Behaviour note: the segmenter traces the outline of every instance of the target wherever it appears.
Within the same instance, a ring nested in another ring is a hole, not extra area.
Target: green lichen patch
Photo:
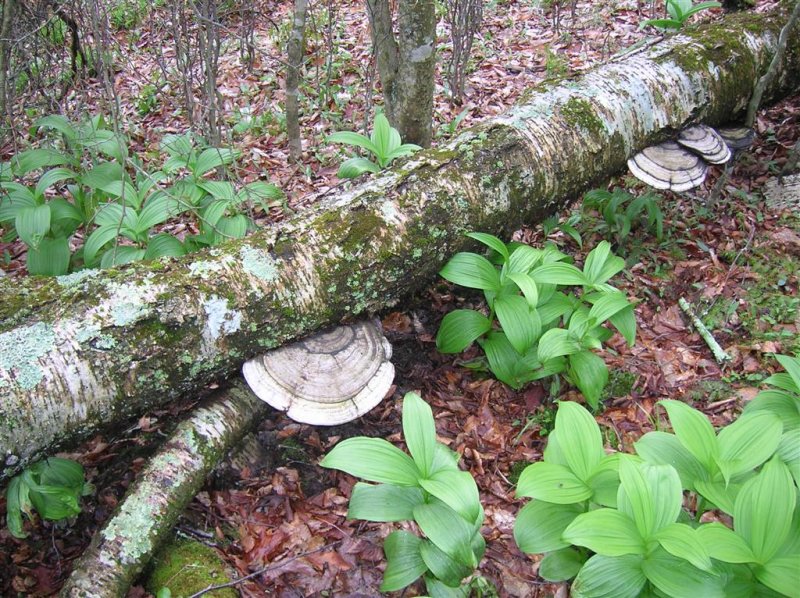
[[[204,334],[209,340],[215,341],[221,336],[233,333],[239,330],[241,325],[242,315],[239,311],[228,309],[228,300],[224,298],[220,298],[216,295],[213,295],[203,302],[203,307],[206,314],[207,318]]]
[[[63,287],[74,287],[88,279],[98,276],[102,271],[98,269],[85,269],[73,273],[55,277],[56,282]]]
[[[4,371],[8,377],[11,377],[11,370],[15,370],[14,380],[21,389],[29,390],[35,387],[43,378],[43,371],[38,360],[54,348],[55,338],[55,332],[49,324],[38,322],[38,323],[0,334],[0,371]]]
[[[152,290],[152,285],[146,281],[137,285],[131,284],[109,283],[108,290],[110,295],[108,301],[110,307],[109,311],[112,324],[119,327],[131,325],[150,316],[153,310],[148,298]]]
[[[243,246],[239,252],[245,272],[255,277],[268,282],[273,282],[278,277],[278,271],[275,260],[268,254],[261,250],[248,246]]]
[[[231,579],[222,560],[213,549],[198,542],[188,540],[186,541],[174,541],[164,546],[155,557],[152,569],[145,583],[146,588],[154,595],[162,588],[169,588],[172,598],[185,598],[203,590],[210,586],[228,583]],[[235,598],[239,595],[232,587],[214,591],[214,596],[218,598]]]
[[[202,261],[198,261],[189,265],[189,270],[191,274],[204,280],[208,280],[211,275],[222,270],[222,264],[216,262]]]
[[[139,495],[146,498],[136,499],[132,497],[125,501],[119,512],[100,533],[108,541],[120,544],[119,557],[123,564],[135,564],[152,550],[154,533],[152,508],[148,503],[149,497],[159,494],[159,489],[153,488],[148,491],[143,488]]]

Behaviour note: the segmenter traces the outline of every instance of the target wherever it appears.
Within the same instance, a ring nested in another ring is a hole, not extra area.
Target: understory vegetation
[[[259,424],[255,439],[280,458],[226,480],[213,476],[175,527],[176,547],[202,542],[211,582],[251,595],[429,595],[435,598],[570,595],[583,598],[795,596],[800,579],[800,204],[776,205],[764,191],[765,183],[797,175],[798,97],[762,113],[757,140],[693,193],[658,192],[622,175],[588,191],[562,212],[504,238],[482,231],[468,232],[469,249],[444,258],[438,282],[379,318],[394,348],[395,384],[383,403],[355,423],[326,429],[295,423],[279,412]],[[2,82],[6,143],[0,150],[0,255],[3,277],[53,276],[150,260],[156,265],[241,238],[313,203],[313,193],[376,175],[423,149],[403,139],[384,112],[361,3],[328,1],[308,7],[298,99],[303,136],[300,157],[289,158],[282,54],[293,33],[290,7],[232,1],[77,1],[68,8],[18,3],[20,39],[5,50],[10,77]],[[655,12],[633,3],[485,2],[448,0],[435,5],[446,26],[433,115],[434,147],[483,117],[501,112],[542,79],[565,76],[641,40],[648,26],[676,31],[720,3],[669,0]],[[156,446],[194,403],[187,401],[150,411],[124,430],[100,434],[80,446],[27,467],[1,491],[0,595],[54,595],[99,526],[110,516]],[[131,592],[162,597],[189,595],[168,563],[176,554],[160,554]],[[705,334],[677,307],[682,299],[690,305]],[[725,350],[726,360],[716,360],[708,338]]]

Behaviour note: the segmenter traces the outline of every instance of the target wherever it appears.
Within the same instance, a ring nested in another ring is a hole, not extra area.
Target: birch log
[[[181,513],[203,484],[210,471],[225,454],[268,410],[267,405],[252,394],[242,381],[225,391],[220,391],[206,401],[181,423],[137,478],[112,516],[94,536],[89,547],[75,564],[73,572],[59,594],[64,598],[91,598],[125,596],[130,585],[141,572],[154,552],[171,530]]]
[[[0,281],[0,478],[16,473],[22,465],[108,425],[172,400],[238,369],[245,359],[322,327],[365,312],[379,311],[396,304],[433,279],[449,256],[466,246],[465,232],[476,230],[505,235],[524,224],[535,224],[592,185],[621,169],[630,155],[698,119],[715,125],[743,112],[755,81],[768,66],[787,15],[785,10],[766,15],[735,14],[714,25],[694,28],[598,68],[579,79],[546,84],[508,112],[467,131],[437,149],[428,150],[358,186],[339,188],[321,197],[313,209],[244,239],[176,260],[103,271],[89,270],[51,280]],[[764,95],[774,99],[797,89],[800,76],[800,36],[793,36],[777,75]]]

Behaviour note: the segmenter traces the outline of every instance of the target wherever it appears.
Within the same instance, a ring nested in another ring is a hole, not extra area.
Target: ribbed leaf
[[[348,513],[348,519],[360,519],[369,521],[384,522],[404,521],[413,519],[413,509],[418,505],[424,503],[425,498],[421,489],[408,486],[401,487],[388,484],[371,485],[359,482],[354,485],[349,504]]]
[[[645,554],[645,544],[632,519],[617,510],[603,508],[578,515],[562,534],[562,538],[570,543],[586,547],[598,554],[609,556],[619,556],[629,554]]]
[[[544,579],[555,582],[568,580],[576,576],[586,561],[586,557],[572,547],[569,547],[546,554],[539,564],[538,574]]]
[[[649,581],[664,594],[673,598],[725,598],[724,582],[722,578],[698,569],[686,560],[672,556],[663,549],[657,549],[647,556],[642,564],[642,569]]]
[[[541,249],[533,248],[527,245],[518,245],[511,251],[507,267],[508,272],[528,274],[532,268],[541,262],[544,256],[544,252]]]
[[[589,283],[587,278],[578,268],[570,264],[559,262],[555,262],[536,267],[530,274],[537,283],[544,283],[564,285],[583,285]]]
[[[486,233],[476,232],[472,232],[465,235],[480,242],[496,252],[503,258],[504,262],[509,259],[509,253],[505,243],[503,243],[498,237]]]
[[[520,295],[505,295],[497,297],[493,304],[499,321],[509,341],[517,352],[521,355],[527,352],[532,347],[539,336],[541,329],[538,314],[532,311],[527,301]]]
[[[518,514],[514,526],[514,538],[517,545],[524,553],[533,554],[553,551],[568,547],[570,543],[562,539],[563,532],[578,515],[585,511],[581,504],[555,504],[539,500],[534,500],[523,507]]]
[[[745,473],[759,466],[772,456],[778,446],[783,428],[781,420],[775,415],[766,411],[751,413],[746,417],[742,417],[722,429],[718,435],[717,440],[719,451],[716,461],[726,481],[730,481],[732,477]]]
[[[346,179],[355,178],[366,172],[378,173],[381,169],[380,166],[367,159],[359,157],[355,157],[347,160],[340,165],[337,175],[340,179]]]
[[[570,469],[580,480],[585,482],[591,477],[600,461],[605,457],[600,429],[595,419],[587,410],[576,403],[569,401],[559,401],[555,423],[560,450]]]
[[[798,589],[798,582],[800,578],[798,575],[798,562],[800,562],[800,554],[794,554],[786,556],[774,558],[762,566],[756,569],[756,577],[761,583],[785,596],[796,596]]]
[[[177,238],[167,233],[160,233],[149,239],[145,253],[143,257],[144,260],[151,260],[163,257],[179,257],[185,255],[187,251],[183,243]]]
[[[229,164],[236,158],[237,152],[229,148],[207,148],[200,153],[193,171],[193,173],[197,178],[214,169],[224,165]]]
[[[42,239],[37,248],[29,248],[27,254],[26,263],[29,274],[33,275],[50,276],[57,276],[65,274],[69,271],[69,267],[71,256],[68,240],[66,237],[58,237],[52,238],[46,237]]]
[[[440,275],[451,282],[469,288],[500,291],[500,281],[499,274],[495,267],[485,257],[472,253],[463,252],[455,254],[442,269]]]
[[[746,541],[732,530],[720,523],[715,522],[702,525],[696,529],[697,536],[705,548],[710,557],[728,563],[754,563],[756,559]]]
[[[420,479],[420,484],[423,489],[440,500],[451,508],[467,521],[473,521],[479,516],[481,505],[477,485],[469,472],[453,470],[446,470],[437,472],[427,479]]]
[[[589,312],[589,318],[594,318],[596,324],[600,325],[617,313],[631,306],[624,294],[620,292],[603,293],[593,305]]]
[[[452,588],[456,587],[460,584],[461,580],[472,572],[472,567],[465,565],[443,551],[430,541],[423,541],[420,546],[420,553],[427,567],[434,576],[444,584],[446,588]]]
[[[637,598],[647,581],[641,569],[642,557],[638,555],[628,555],[617,557],[608,557],[597,554],[591,557],[581,569],[572,585],[571,594],[572,598]]]
[[[431,407],[416,393],[408,392],[403,399],[402,424],[405,441],[420,474],[423,478],[428,476],[431,470],[436,449],[436,431]]]
[[[109,242],[117,237],[118,229],[118,225],[114,224],[107,224],[99,227],[92,232],[87,239],[84,245],[84,262],[90,266],[95,265],[97,253]]]
[[[555,357],[570,355],[579,352],[583,350],[581,343],[567,330],[559,328],[553,328],[543,333],[539,340],[538,349],[538,356],[541,361],[547,361]],[[541,318],[543,323],[546,318]]]
[[[682,505],[682,490],[680,480],[676,470],[668,465],[651,465],[635,462],[631,456],[625,455],[620,457],[619,472],[621,485],[618,497],[618,508],[633,519],[642,537],[648,539],[657,531],[676,521]]]
[[[348,145],[353,145],[364,149],[376,155],[376,156],[380,154],[379,148],[368,138],[361,134],[353,132],[336,132],[327,137],[326,141],[330,143],[340,143]]]
[[[414,519],[423,532],[437,547],[460,563],[470,567],[477,567],[477,559],[472,550],[471,543],[473,532],[472,527],[459,514],[439,500],[435,499],[429,503],[420,505],[414,508]]]
[[[669,416],[675,434],[681,443],[707,470],[712,471],[714,467],[714,459],[718,453],[717,439],[713,428],[705,415],[682,402],[674,400],[663,400],[658,403],[665,408]]]
[[[437,349],[444,354],[454,353],[460,353],[478,338],[491,330],[491,321],[480,313],[472,310],[456,310],[445,315],[440,326],[436,339]]]
[[[517,497],[530,497],[557,504],[572,504],[587,500],[593,495],[590,487],[568,468],[554,463],[538,462],[528,466],[520,476],[517,487]]]
[[[48,204],[41,205],[23,208],[18,211],[15,220],[15,228],[20,238],[28,247],[37,248],[50,229],[51,219],[51,210]]]
[[[686,560],[696,567],[708,572],[712,567],[712,563],[704,544],[694,529],[688,525],[679,523],[672,523],[656,531],[654,537],[664,550],[676,557]]]
[[[46,190],[48,189],[57,183],[67,180],[73,179],[77,177],[76,173],[71,170],[64,168],[54,168],[42,174],[36,185],[34,193],[35,193],[36,197],[43,197]]]
[[[403,531],[393,531],[384,542],[384,552],[387,559],[387,564],[379,591],[386,592],[397,591],[411,584],[428,570],[420,554],[420,548],[422,541],[411,533]]]
[[[344,440],[335,446],[323,459],[319,464],[324,467],[337,469],[372,482],[395,484],[401,486],[417,486],[420,474],[412,458],[387,441],[379,438],[354,437]]]
[[[702,480],[707,479],[708,475],[706,470],[703,466],[680,442],[675,435],[659,431],[654,431],[646,434],[634,444],[637,454],[650,463],[666,465],[671,465],[677,470],[684,488],[693,489],[695,480]]]
[[[600,398],[608,380],[608,370],[603,359],[589,351],[580,351],[568,356],[568,375],[570,379],[578,388],[584,396],[588,404],[593,408],[597,408]]]
[[[534,280],[528,274],[516,272],[511,272],[507,274],[507,278],[513,281],[519,288],[522,292],[532,310],[537,307],[539,300],[539,296],[538,289]]]

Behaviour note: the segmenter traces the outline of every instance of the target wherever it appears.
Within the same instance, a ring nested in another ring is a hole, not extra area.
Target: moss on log
[[[110,422],[119,421],[185,394],[237,370],[246,358],[343,319],[393,306],[421,286],[429,284],[448,257],[466,245],[465,232],[477,230],[504,235],[524,224],[535,224],[591,185],[622,169],[630,154],[694,121],[720,123],[744,111],[754,82],[770,63],[786,11],[766,15],[735,14],[716,24],[696,27],[600,67],[575,80],[563,80],[533,91],[515,108],[360,185],[332,190],[307,212],[241,240],[179,259],[104,271],[86,271],[50,280],[0,281],[0,478],[16,473],[23,464],[88,435]],[[800,42],[796,35],[765,98],[775,98],[797,89],[800,76]]]

